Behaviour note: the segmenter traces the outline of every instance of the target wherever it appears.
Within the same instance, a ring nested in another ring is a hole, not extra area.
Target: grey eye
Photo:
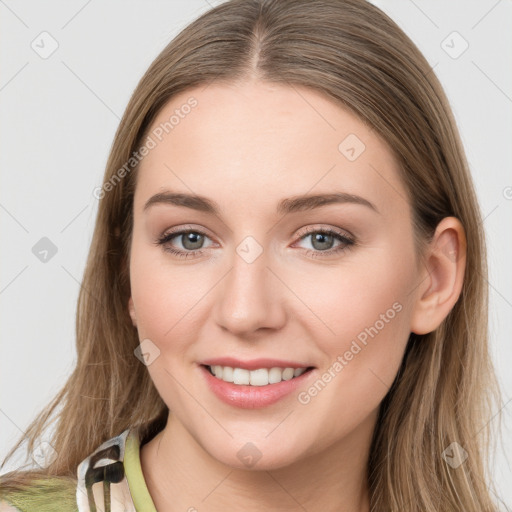
[[[181,238],[182,245],[184,249],[192,250],[196,250],[201,249],[204,242],[205,236],[196,232],[188,232],[177,236],[176,238],[182,237]]]
[[[322,233],[314,233],[307,236],[311,237],[313,249],[314,248],[321,251],[331,249],[333,245],[335,239],[333,235]]]

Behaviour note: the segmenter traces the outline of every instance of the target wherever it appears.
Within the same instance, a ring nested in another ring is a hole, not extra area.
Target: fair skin
[[[421,334],[433,331],[448,314],[460,294],[464,272],[464,230],[456,218],[443,219],[423,260],[415,259],[410,206],[391,151],[365,123],[317,91],[254,81],[234,85],[214,84],[185,91],[172,98],[152,124],[156,128],[193,96],[199,102],[143,159],[138,172],[134,203],[134,221],[130,260],[131,296],[128,309],[141,341],[148,338],[161,352],[147,368],[158,392],[171,411],[166,428],[141,448],[141,464],[147,485],[158,512],[246,510],[289,510],[362,512],[369,510],[366,468],[379,406],[398,370],[410,332]],[[205,383],[199,362],[208,358],[230,356],[244,360],[265,357],[299,361],[314,367],[298,391],[305,392],[351,347],[351,342],[373,325],[378,331],[326,386],[305,404],[295,392],[264,408],[244,409],[221,402]],[[354,194],[370,202],[375,208],[355,203],[335,203],[279,215],[275,209],[282,199],[307,194],[330,194],[336,192]],[[219,204],[218,215],[171,204],[157,203],[144,210],[148,198],[165,191],[202,195]],[[179,259],[154,241],[178,228],[205,231],[204,244],[193,245],[181,234],[166,243],[166,247],[197,254]],[[352,162],[337,147],[351,133],[365,143],[365,150]],[[249,264],[236,249],[250,235],[262,252]],[[262,456],[250,469],[236,453],[250,441]],[[333,237],[322,240],[311,234],[328,228],[357,241],[352,247]]]

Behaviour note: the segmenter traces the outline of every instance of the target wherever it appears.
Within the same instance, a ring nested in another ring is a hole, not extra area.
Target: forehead
[[[348,110],[321,93],[304,87],[283,85],[257,81],[243,84],[211,84],[186,90],[173,97],[161,110],[148,131],[151,149],[142,160],[138,170],[135,206],[139,210],[150,195],[167,190],[211,196],[219,203],[238,201],[240,205],[275,203],[277,198],[312,193],[339,191],[362,195],[381,208],[388,209],[398,203],[402,209],[406,206],[406,192],[399,177],[397,161],[389,147],[370,127]]]

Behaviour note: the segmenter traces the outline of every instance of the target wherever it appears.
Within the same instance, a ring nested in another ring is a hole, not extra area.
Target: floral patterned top
[[[77,469],[77,481],[73,486],[59,478],[48,478],[37,481],[25,491],[12,494],[4,493],[0,484],[0,512],[116,512],[157,512],[146,485],[140,464],[140,428],[132,427],[102,444],[92,453],[80,463]]]

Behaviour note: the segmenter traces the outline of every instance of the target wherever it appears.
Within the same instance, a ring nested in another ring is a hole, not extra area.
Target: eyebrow
[[[377,213],[380,213],[376,206],[365,198],[352,194],[339,192],[341,193],[306,195],[295,196],[281,200],[278,204],[276,211],[280,215],[302,211],[312,210],[330,204],[357,204],[365,206],[371,209]],[[219,205],[214,201],[203,196],[193,194],[181,193],[173,193],[165,191],[154,195],[148,199],[144,206],[144,211],[157,204],[164,204],[184,207],[215,215],[219,215],[220,211]]]

